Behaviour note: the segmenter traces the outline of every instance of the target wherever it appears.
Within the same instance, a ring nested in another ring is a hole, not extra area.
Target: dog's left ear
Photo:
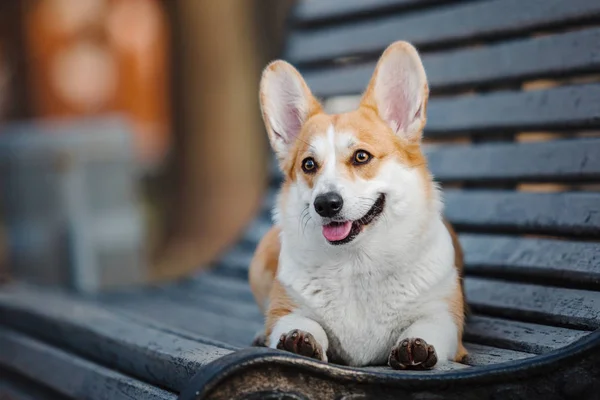
[[[321,111],[321,106],[314,97],[301,75],[293,66],[283,60],[278,60],[269,64],[264,70],[260,84],[260,103],[264,121],[271,145],[281,163],[286,159],[291,148],[300,134],[302,127],[311,116]]]
[[[425,71],[417,51],[410,43],[400,41],[392,44],[385,50],[378,62],[368,87],[361,101],[361,105],[375,109],[380,116],[398,136],[412,142],[420,140],[426,120],[426,109],[429,92]]]

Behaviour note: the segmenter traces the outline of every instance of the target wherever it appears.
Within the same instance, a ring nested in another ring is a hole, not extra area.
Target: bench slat
[[[81,298],[50,292],[37,287],[12,286],[3,288],[0,294],[0,321],[14,329],[25,332],[30,335],[71,350],[102,363],[119,369],[148,382],[155,382],[159,385],[174,391],[182,389],[195,372],[204,365],[231,352],[225,349],[182,338],[141,325],[99,307],[87,303]]]
[[[118,400],[142,399],[155,400],[173,400],[177,398],[174,394],[138,381],[129,377],[97,365],[73,355],[17,333],[0,327],[0,363],[35,381],[43,384],[70,398],[79,398],[104,400],[108,398]]]
[[[467,343],[465,346],[469,353],[465,363],[472,366],[480,366],[491,365],[533,357],[534,355],[529,353],[518,351],[504,349],[477,344]]]
[[[482,134],[500,133],[507,130],[539,130],[588,129],[600,127],[600,89],[600,84],[589,84],[560,87],[551,89],[521,92],[496,92],[492,94],[431,99],[428,108],[428,122],[425,129],[425,135],[429,137],[441,137],[471,134]]]
[[[457,190],[453,189],[444,191],[445,207],[445,215],[459,230],[496,231],[505,231],[531,233],[596,236],[600,234],[600,193],[584,192],[538,193],[493,190]]]
[[[465,266],[467,274],[500,278],[509,278],[515,280],[528,280],[534,283],[550,283],[560,286],[567,285],[582,289],[600,289],[600,246],[596,243],[580,242],[546,239],[539,239],[492,235],[460,234],[460,241],[465,253]]]
[[[557,182],[592,181],[600,179],[600,139],[575,139],[528,143],[499,143],[475,145],[443,146],[426,149],[426,153],[430,169],[437,181],[444,182]]]
[[[54,391],[49,388],[17,374],[14,372],[0,366],[0,399],[5,400],[69,400],[69,398]]]
[[[254,321],[238,319],[233,317],[215,312],[209,308],[202,308],[181,302],[176,302],[163,299],[156,299],[152,297],[141,297],[130,301],[119,302],[117,306],[129,312],[138,313],[145,317],[157,320],[184,330],[189,331],[236,346],[242,347],[250,345],[254,336],[263,326],[262,320],[258,319]]]
[[[471,42],[477,39],[507,37],[532,32],[537,30],[570,25],[600,17],[600,4],[594,1],[584,0],[493,0],[482,2],[474,2],[458,5],[454,5],[407,15],[396,15],[319,29],[295,31],[290,38],[286,52],[287,59],[296,64],[330,60],[350,55],[371,54],[379,53],[392,42],[400,39],[409,41],[421,48]]]
[[[600,28],[592,28],[577,31],[537,38],[519,40],[490,46],[436,53],[424,53],[422,57],[431,90],[436,91],[478,86],[485,84],[516,82],[532,78],[547,78],[585,72],[592,72],[600,67]],[[367,64],[333,67],[317,70],[306,70],[304,77],[314,94],[324,98],[339,95],[359,94],[363,92],[374,70],[375,61]]]
[[[473,312],[505,318],[521,320],[534,323],[557,325],[574,329],[591,330],[600,328],[600,292],[560,288],[500,281],[471,277],[466,277],[465,282],[465,294]]]
[[[528,353],[541,354],[558,349],[586,336],[589,332],[581,331],[570,329],[515,321],[475,315],[469,317],[465,332],[465,340],[469,342]]]
[[[417,6],[429,5],[439,3],[449,3],[458,0],[372,0],[368,1],[360,0],[330,0],[326,1],[302,1],[298,2],[293,14],[293,22],[297,24],[321,23],[331,20],[338,20],[342,18],[354,17],[363,15],[368,16],[385,11],[402,10],[408,9]]]

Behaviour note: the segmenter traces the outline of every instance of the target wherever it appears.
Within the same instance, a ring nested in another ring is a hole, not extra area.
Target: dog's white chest
[[[380,274],[376,276],[368,272],[360,273],[344,273],[344,271],[326,270],[319,273],[318,279],[297,280],[293,285],[294,289],[302,295],[304,311],[321,324],[328,334],[331,351],[344,362],[353,365],[377,364],[385,363],[391,349],[402,330],[409,326],[413,318],[415,303],[414,299],[404,286],[401,277],[395,274]]]

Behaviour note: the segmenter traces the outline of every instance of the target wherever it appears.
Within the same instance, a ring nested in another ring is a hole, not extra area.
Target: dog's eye
[[[362,164],[369,162],[372,156],[366,151],[362,150],[357,150],[354,154],[353,158],[353,162],[355,165]]]
[[[308,157],[302,161],[302,168],[305,173],[312,173],[316,171],[317,165],[315,161],[312,157]]]

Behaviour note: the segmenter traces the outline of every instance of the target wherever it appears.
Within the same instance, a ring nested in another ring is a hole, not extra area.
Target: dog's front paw
[[[425,340],[418,338],[412,338],[401,341],[400,343],[393,347],[388,359],[388,365],[394,369],[430,369],[434,367],[438,361],[436,352],[433,346],[426,343]]]
[[[319,360],[325,360],[323,350],[321,346],[310,333],[296,329],[291,331],[286,334],[282,334],[277,345],[277,349],[285,350],[297,354]]]
[[[266,336],[264,332],[260,332],[255,335],[251,345],[253,347],[267,347],[267,340]]]

